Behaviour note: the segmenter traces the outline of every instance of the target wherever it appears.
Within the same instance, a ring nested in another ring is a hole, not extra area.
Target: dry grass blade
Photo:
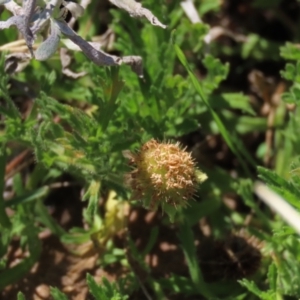
[[[291,226],[300,234],[300,215],[287,201],[264,184],[261,182],[256,182],[254,186],[254,190],[256,195],[266,204],[271,208],[274,210]]]

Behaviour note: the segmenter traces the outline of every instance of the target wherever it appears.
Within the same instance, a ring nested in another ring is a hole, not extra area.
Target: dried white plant
[[[88,42],[78,35],[65,20],[69,11],[72,15],[73,19],[77,19],[84,14],[84,7],[76,3],[62,0],[23,0],[21,6],[13,0],[0,0],[0,5],[4,5],[6,9],[14,15],[5,21],[0,21],[0,30],[15,26],[23,36],[31,57],[41,61],[49,59],[58,49],[62,37],[67,38],[79,47],[79,48],[91,61],[100,66],[117,66],[123,64],[127,64],[142,78],[142,60],[140,56],[129,56],[121,57],[110,55],[97,48],[91,43]],[[143,7],[138,3],[133,0],[109,0],[116,6],[127,11],[133,17],[145,17],[154,25],[164,28],[166,27],[153,15],[151,11]],[[44,36],[44,40],[35,51],[33,45],[38,35]]]

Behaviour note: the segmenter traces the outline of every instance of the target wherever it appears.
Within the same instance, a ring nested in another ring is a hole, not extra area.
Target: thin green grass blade
[[[184,54],[178,45],[174,44],[174,48],[177,55],[179,59],[183,65],[186,69],[197,92],[206,106],[208,110],[211,114],[219,129],[222,136],[227,144],[231,150],[238,158],[244,170],[249,174],[248,168],[244,161],[244,158],[251,164],[254,166],[256,165],[254,161],[251,157],[248,152],[241,144],[237,142],[236,138],[232,137],[234,136],[228,132],[225,126],[220,118],[216,112],[212,108],[209,102],[206,98],[204,94],[201,86],[198,80],[192,71],[188,63]]]
[[[150,252],[157,240],[158,235],[159,231],[158,227],[156,226],[153,228],[152,228],[148,241],[147,245],[146,246],[140,255],[145,256]]]
[[[10,207],[14,205],[17,205],[27,203],[41,198],[46,196],[48,193],[50,189],[48,186],[43,186],[43,187],[36,189],[25,194],[24,195],[15,197],[11,200],[5,202],[4,205],[6,207]]]
[[[40,199],[36,204],[36,209],[40,217],[41,222],[48,228],[52,231],[51,232],[60,238],[65,235],[67,234],[63,228],[51,217],[46,207],[42,202]]]

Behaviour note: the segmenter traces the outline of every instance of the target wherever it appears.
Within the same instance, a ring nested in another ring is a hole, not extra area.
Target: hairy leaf
[[[137,72],[138,76],[142,77],[142,61],[141,57],[137,56],[128,56],[123,58],[115,56],[110,55],[100,50],[95,49],[94,47],[74,32],[68,25],[65,21],[57,20],[56,23],[59,27],[62,33],[68,37],[71,41],[78,45],[85,55],[93,62],[97,65],[104,66],[118,66],[124,63],[132,67],[133,70]]]
[[[152,13],[151,11],[145,8],[143,8],[141,4],[132,0],[108,0],[116,6],[126,11],[133,17],[144,17],[148,19],[152,25],[159,26],[166,29],[166,25],[162,24]]]
[[[55,25],[54,21],[51,21],[51,33],[48,37],[39,47],[35,52],[35,56],[37,60],[46,60],[52,56],[56,51],[59,45],[60,39],[60,32],[59,28]]]

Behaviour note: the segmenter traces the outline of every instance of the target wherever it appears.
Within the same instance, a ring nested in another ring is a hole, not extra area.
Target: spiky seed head
[[[258,271],[261,265],[262,257],[261,249],[264,244],[254,236],[248,234],[242,230],[242,231],[230,234],[226,239],[219,240],[215,240],[204,243],[200,246],[199,253],[200,264],[205,280],[209,282],[223,280],[225,279],[234,280],[250,277]]]
[[[151,141],[146,142],[136,154],[130,154],[130,164],[136,168],[128,175],[128,183],[132,189],[134,198],[143,201],[144,206],[151,209],[156,209],[160,206],[168,213],[174,209],[179,209],[188,205],[188,200],[192,198],[198,188],[198,184],[204,181],[208,177],[195,167],[195,163],[190,154],[180,147],[179,143],[174,144],[170,143],[160,143],[153,139],[149,140]]]

